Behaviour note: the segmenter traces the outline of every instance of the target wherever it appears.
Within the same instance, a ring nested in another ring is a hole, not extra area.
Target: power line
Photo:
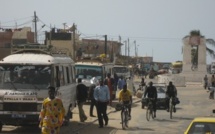
[[[29,17],[21,18],[8,21],[4,22],[1,22],[1,24],[12,23],[10,22],[15,22],[26,19],[31,17],[32,19],[32,16]]]

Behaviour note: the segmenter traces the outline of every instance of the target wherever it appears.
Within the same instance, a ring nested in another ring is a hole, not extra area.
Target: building
[[[105,54],[105,40],[91,39],[82,39],[81,44],[78,45],[77,48],[81,48],[84,54],[83,55],[83,56],[87,56],[94,57],[99,56],[101,54]],[[116,41],[107,41],[107,54],[106,56],[108,57],[120,55],[121,47],[122,44]]]
[[[52,29],[52,31],[50,32],[46,32],[45,39],[45,45],[52,45],[53,49],[56,49],[57,51],[61,51],[65,53],[71,57],[75,60],[78,53],[76,53],[81,51],[82,55],[82,57],[96,57],[100,55],[105,53],[105,40],[91,39],[80,39],[78,34],[73,35],[74,30],[73,32],[66,30],[60,30]],[[116,41],[107,41],[107,57],[112,58],[116,55],[120,55],[121,47],[122,44]],[[75,37],[75,41],[74,39]]]
[[[50,45],[54,51],[65,53],[69,56],[74,60],[76,59],[77,53],[80,49],[83,55],[81,56],[89,57],[87,56],[95,57],[105,53],[105,37],[104,40],[92,39],[80,39],[78,34],[75,32],[76,28],[76,26],[74,25],[68,29],[57,29],[53,28],[50,32],[45,32],[45,37],[44,44],[48,46]],[[11,29],[3,30],[0,34],[0,59],[4,58],[6,56],[11,54],[12,48],[13,45],[30,44],[35,43],[34,38],[34,32],[31,32],[31,28],[29,27],[22,27],[24,28],[16,29]],[[123,44],[117,41],[107,41],[106,43],[107,45],[106,50],[107,54],[106,56],[113,59],[116,56],[120,55],[121,51],[121,45]]]
[[[60,52],[65,53],[69,56],[73,58],[75,57],[74,46],[73,33],[59,30],[57,30],[54,28],[50,31],[52,32],[46,32],[45,35],[45,45],[50,45],[54,48],[51,48],[58,51],[62,51]],[[79,40],[77,36],[76,35],[77,39],[78,40]]]
[[[21,44],[34,43],[34,34],[35,33],[31,32],[31,28],[29,27],[22,27],[24,28],[14,29],[1,29],[0,34],[0,59],[2,59],[7,56],[11,54],[11,49],[12,45],[17,45]]]

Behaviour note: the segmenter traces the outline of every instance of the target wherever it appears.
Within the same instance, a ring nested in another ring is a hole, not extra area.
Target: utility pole
[[[129,37],[128,39],[128,58],[130,55],[130,50],[129,41]]]
[[[119,52],[120,50],[119,54],[122,55],[121,42],[121,36],[119,34],[119,40],[120,46],[119,50],[120,48]]]
[[[107,35],[104,35],[105,39],[105,47],[104,48],[105,56],[107,56]]]
[[[66,23],[63,23],[64,29],[64,33],[65,31]]]
[[[52,28],[50,23],[50,27],[49,40],[49,45],[51,45],[52,35]]]
[[[125,45],[125,57],[127,54],[127,41],[124,41]]]
[[[76,52],[75,54],[76,50],[76,43],[75,39],[76,41],[75,37],[76,27],[74,23],[73,24],[72,28],[73,34],[72,32],[73,36],[73,60],[76,60]]]
[[[33,21],[35,26],[35,43],[38,43],[37,38],[37,18],[35,10],[34,13],[34,17]]]
[[[135,57],[137,57],[137,50],[136,45],[136,41],[134,41],[135,47]]]

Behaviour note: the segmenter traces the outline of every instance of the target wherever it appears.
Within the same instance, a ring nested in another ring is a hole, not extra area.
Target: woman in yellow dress
[[[39,115],[40,122],[39,126],[41,129],[42,134],[59,134],[60,132],[60,127],[62,126],[65,113],[65,108],[64,110],[63,104],[61,100],[61,99],[55,97],[55,88],[53,87],[49,87],[49,92],[48,90],[49,97],[46,98],[43,102],[42,108],[41,110],[40,117]]]

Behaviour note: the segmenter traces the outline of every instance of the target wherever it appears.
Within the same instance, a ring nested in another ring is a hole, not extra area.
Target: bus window
[[[66,72],[67,74],[66,70],[66,66],[63,66],[63,73],[64,85],[65,85],[68,83],[67,76]]]
[[[70,70],[71,68],[71,75],[69,76],[72,76],[72,82],[75,82],[75,70],[74,66],[71,66]],[[76,73],[77,73],[77,72],[76,71]]]
[[[64,70],[63,66],[59,66],[59,75],[60,81],[60,85],[63,86],[65,85],[64,76]]]
[[[70,68],[66,67],[66,73],[67,79],[68,81],[66,82],[70,83],[70,79],[69,75],[70,77],[69,69]]]
[[[56,66],[56,87],[60,87],[60,73],[59,68],[60,67]]]

